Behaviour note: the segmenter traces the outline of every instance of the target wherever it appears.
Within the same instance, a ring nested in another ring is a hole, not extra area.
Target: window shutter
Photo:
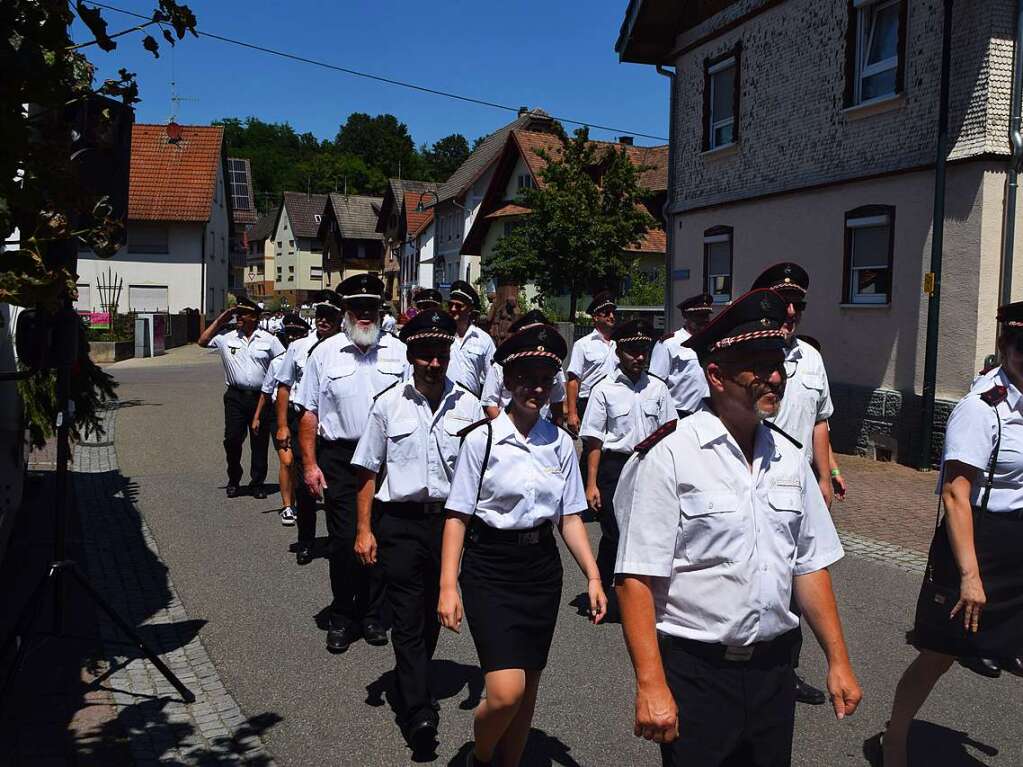
[[[742,45],[741,41],[736,43],[733,54],[734,60],[733,109],[733,142],[737,144],[740,140],[740,129],[741,121],[740,116],[741,94],[741,61]]]
[[[710,96],[711,92],[709,68],[710,68],[710,59],[704,59],[704,66],[703,101],[703,114],[702,151],[708,151],[710,148],[710,131],[711,109]]]
[[[854,0],[848,0],[847,6],[847,26],[845,60],[845,83],[844,106],[848,108],[854,105],[855,95],[856,62],[857,50],[857,29],[858,11],[854,4]]]
[[[897,46],[897,52],[898,60],[896,72],[896,82],[895,89],[896,93],[903,93],[905,88],[906,53],[907,21],[908,14],[907,9],[908,3],[904,0],[901,0],[899,11]]]

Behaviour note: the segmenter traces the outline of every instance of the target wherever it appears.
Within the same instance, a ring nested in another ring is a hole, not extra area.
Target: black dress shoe
[[[366,642],[373,646],[382,646],[386,645],[388,641],[386,631],[378,624],[374,622],[366,622],[363,627],[363,636]]]
[[[251,493],[254,498],[259,499],[264,499],[267,497],[267,493],[265,487],[262,483],[255,483],[250,485],[251,489]]]
[[[988,658],[968,657],[958,659],[959,664],[965,668],[987,678],[999,678],[1001,674],[1001,668],[995,660]]]
[[[360,633],[354,624],[337,628],[332,627],[327,630],[326,647],[329,652],[336,653],[343,653],[359,638]]]
[[[435,712],[439,712],[441,707],[439,701],[435,696],[431,695],[430,698],[430,705],[431,709]]]
[[[314,557],[314,548],[312,543],[300,542],[295,550],[296,556],[296,563],[301,566],[307,565],[313,561]]]
[[[430,749],[434,746],[437,736],[437,723],[432,717],[421,717],[410,724],[406,729],[406,738],[411,748],[416,752],[424,752]]]
[[[826,700],[826,696],[824,692],[810,685],[797,675],[794,675],[796,700],[801,703],[812,705],[823,705]]]
[[[1000,664],[1002,670],[1017,676],[1023,677],[1023,657],[1018,656],[1004,661]]]
[[[226,487],[226,494],[228,498],[233,498],[237,497],[239,489],[237,485],[233,484],[228,484]]]

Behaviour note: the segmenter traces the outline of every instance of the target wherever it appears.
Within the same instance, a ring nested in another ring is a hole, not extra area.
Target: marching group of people
[[[587,307],[595,329],[571,348],[541,311],[519,316],[500,345],[473,323],[481,302],[472,285],[455,281],[446,302],[435,289],[417,293],[415,315],[398,330],[382,319],[383,282],[369,273],[350,277],[315,303],[315,328],[295,314],[283,315],[278,336],[258,327],[259,307],[244,298],[205,329],[198,343],[218,350],[225,368],[225,446],[229,498],[240,493],[242,441],[251,439],[251,493],[265,498],[266,450],[271,436],[281,461],[282,524],[297,524],[296,561],[307,565],[314,557],[317,500],[325,505],[331,592],[326,649],[343,653],[356,641],[393,646],[401,728],[411,748],[419,753],[435,745],[440,707],[429,689],[428,670],[442,626],[458,633],[466,622],[484,674],[486,695],[476,710],[469,765],[520,764],[558,616],[564,575],[555,530],[583,573],[590,621],[620,620],[636,679],[635,735],[659,743],[664,765],[789,765],[796,703],[831,704],[839,720],[855,712],[862,694],[850,663],[828,568],[844,555],[828,506],[847,489],[830,446],[831,396],[819,344],[797,332],[807,300],[810,275],[794,262],[766,269],[747,292],[717,312],[709,294],[682,301],[683,328],[658,339],[644,320],[617,322],[615,296],[600,292]],[[1023,438],[1023,303],[999,310],[1001,365],[982,376],[949,421],[940,491],[948,513],[937,529],[910,641],[921,652],[899,684],[891,720],[874,758],[890,767],[905,767],[908,724],[953,659],[989,676],[1023,670],[1023,571],[1018,555],[1023,545],[1023,460],[1014,444]],[[826,694],[797,676],[802,622],[809,624],[827,659]],[[595,556],[581,516],[588,511],[598,518],[602,535]]]

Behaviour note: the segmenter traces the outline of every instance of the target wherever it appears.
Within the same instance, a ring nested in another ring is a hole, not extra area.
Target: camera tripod
[[[7,656],[13,643],[20,637],[21,641],[0,687],[0,708],[4,704],[11,686],[25,660],[29,650],[28,638],[44,605],[47,593],[51,591],[52,635],[58,638],[66,637],[66,608],[69,584],[75,584],[88,597],[156,668],[181,696],[186,703],[195,702],[195,696],[177,677],[142,639],[134,627],[116,612],[91,584],[77,562],[68,556],[67,545],[69,518],[69,479],[68,464],[70,453],[69,429],[75,406],[70,396],[71,365],[76,358],[79,329],[77,316],[68,305],[55,316],[52,348],[59,357],[56,368],[56,396],[61,408],[56,423],[57,459],[56,463],[54,511],[55,525],[54,552],[48,568],[19,614],[11,631],[0,645],[0,659]]]

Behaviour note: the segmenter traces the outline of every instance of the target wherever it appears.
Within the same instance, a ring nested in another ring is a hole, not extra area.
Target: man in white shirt
[[[361,636],[371,645],[384,645],[387,641],[380,615],[383,592],[383,578],[380,566],[363,566],[355,556],[356,516],[356,469],[351,462],[358,440],[365,431],[374,396],[409,376],[405,345],[379,328],[379,308],[384,287],[382,280],[368,273],[348,277],[339,287],[346,308],[342,332],[325,340],[309,357],[293,401],[304,409],[299,426],[299,442],[303,460],[303,474],[309,492],[315,497],[324,496],[330,547],[330,577],[333,599],[330,609],[327,650],[336,653],[343,652]]]
[[[472,323],[472,314],[480,308],[479,294],[465,281],[459,280],[452,283],[447,304],[449,313],[456,323],[456,336],[451,349],[451,355],[447,373],[449,379],[463,386],[478,396],[482,393],[483,385],[493,360],[495,345],[490,336],[480,328]]]
[[[678,417],[682,418],[699,409],[703,399],[709,395],[705,377],[694,352],[683,345],[690,336],[700,331],[709,323],[713,310],[713,298],[710,294],[702,293],[682,301],[678,306],[682,314],[682,327],[676,331],[663,336],[654,347],[650,359],[650,373],[664,381],[671,393]]]
[[[224,440],[228,479],[225,493],[230,499],[237,496],[242,475],[241,456],[243,443],[248,435],[250,446],[250,487],[253,496],[260,499],[267,497],[263,484],[267,471],[267,458],[271,419],[268,412],[263,413],[263,424],[258,431],[251,431],[251,423],[259,401],[261,387],[271,360],[285,351],[283,344],[274,335],[257,328],[259,313],[257,305],[249,299],[241,298],[235,306],[226,310],[205,329],[198,339],[198,346],[218,350],[224,367],[226,390],[223,398],[225,417]],[[237,330],[224,330],[232,314],[237,317]]]
[[[618,362],[611,374],[594,385],[582,422],[580,433],[584,446],[583,465],[585,470],[587,502],[598,514],[602,533],[597,554],[597,563],[606,593],[613,587],[613,571],[619,536],[613,502],[621,471],[636,445],[657,429],[678,418],[670,394],[663,381],[646,373],[645,368],[654,340],[653,328],[645,321],[634,320],[616,325],[613,335]],[[617,610],[613,605],[609,607],[609,616],[616,617]]]
[[[594,331],[574,343],[566,373],[566,425],[571,434],[577,434],[592,387],[595,383],[609,374],[615,365],[614,345],[611,336],[616,320],[616,301],[610,292],[604,291],[595,295],[586,312],[593,318]]]
[[[863,694],[850,664],[828,569],[844,552],[813,473],[799,448],[767,419],[777,411],[785,390],[783,343],[787,303],[772,290],[754,290],[734,302],[708,327],[685,343],[698,354],[711,390],[709,407],[653,433],[626,465],[614,501],[621,533],[616,569],[624,633],[637,676],[635,734],[661,744],[662,764],[707,767],[730,765],[790,765],[795,713],[792,646],[799,631],[800,617],[792,608],[793,597],[821,644],[829,666],[828,687],[838,719],[854,713]]]
[[[390,304],[385,304],[382,309],[381,324],[381,328],[383,332],[393,334],[397,325],[397,321],[392,312]]]
[[[438,718],[429,689],[429,667],[437,642],[440,627],[437,618],[444,509],[460,444],[460,433],[483,417],[478,397],[446,378],[446,368],[455,332],[455,320],[437,309],[424,310],[402,328],[399,339],[406,344],[413,380],[397,382],[376,397],[351,463],[358,468],[357,487],[358,525],[354,551],[364,565],[375,565],[379,557],[384,569],[393,620],[391,635],[396,659],[395,675],[402,731],[415,752],[422,753],[432,745],[437,733]],[[374,501],[380,510],[374,522]]]

